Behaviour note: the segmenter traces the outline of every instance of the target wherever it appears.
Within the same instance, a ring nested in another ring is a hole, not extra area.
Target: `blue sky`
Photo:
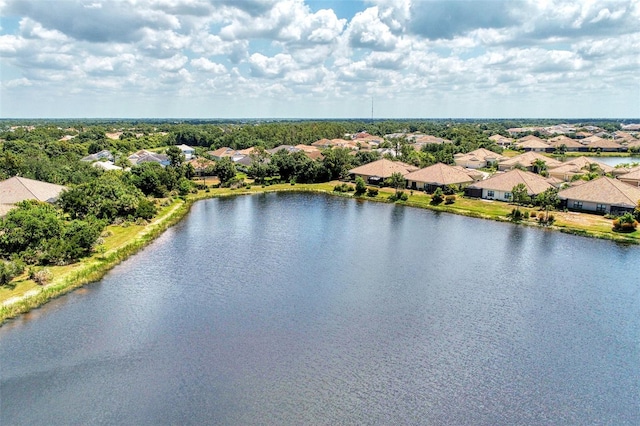
[[[640,115],[640,0],[593,1],[555,0],[419,0],[375,0],[359,1],[313,0],[0,0],[0,117],[143,117],[244,118],[362,118],[370,115],[372,98],[377,118],[436,118],[565,117],[634,118]]]

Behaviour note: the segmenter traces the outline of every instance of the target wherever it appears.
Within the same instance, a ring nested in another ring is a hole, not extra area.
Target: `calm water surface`
[[[195,204],[189,216],[143,251],[117,267],[102,280],[0,328],[0,425],[103,424],[380,424],[640,424],[640,249],[535,229],[403,207],[315,195],[269,194],[203,201]]]
[[[598,157],[586,157],[592,160],[598,161],[613,167],[617,166],[619,164],[625,164],[640,163],[640,157],[635,156],[633,157],[626,156],[626,157],[602,156]],[[568,156],[567,159],[571,159]]]

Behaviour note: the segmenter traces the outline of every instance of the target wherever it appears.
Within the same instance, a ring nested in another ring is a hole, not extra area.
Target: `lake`
[[[625,164],[640,163],[640,157],[636,156],[631,157],[627,156],[626,157],[604,156],[598,156],[596,157],[587,157],[588,159],[597,161],[608,165],[614,167],[620,164]],[[567,161],[570,161],[571,157],[567,157]]]
[[[533,228],[399,206],[314,194],[273,193],[196,202],[188,216],[142,251],[113,269],[104,279],[50,303],[0,328],[0,421],[1,425],[104,424],[298,424],[484,424],[638,424],[640,413],[640,248]]]

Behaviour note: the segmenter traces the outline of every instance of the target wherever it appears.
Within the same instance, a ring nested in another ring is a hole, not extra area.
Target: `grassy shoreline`
[[[336,182],[318,184],[283,184],[235,189],[212,189],[208,192],[202,191],[190,196],[185,200],[174,200],[170,205],[163,208],[155,219],[147,225],[132,225],[126,228],[114,225],[108,228],[113,233],[105,239],[105,250],[94,254],[78,263],[61,267],[50,267],[55,279],[45,286],[38,286],[25,276],[19,277],[13,289],[6,288],[0,289],[0,326],[9,319],[13,318],[45,304],[49,301],[85,285],[99,280],[112,268],[150,243],[167,229],[180,221],[189,211],[193,202],[211,198],[274,192],[291,192],[322,193],[350,198],[389,203],[388,196],[393,193],[393,189],[383,188],[377,197],[354,197],[352,193],[339,193],[332,191]],[[478,218],[507,222],[507,214],[514,207],[509,203],[464,198],[459,196],[453,204],[432,205],[430,196],[418,191],[409,191],[409,200],[397,204]],[[580,236],[610,240],[623,243],[640,244],[640,230],[627,234],[619,234],[611,231],[611,221],[598,216],[581,213],[554,212],[557,221],[552,225],[544,228]],[[540,227],[533,218],[517,223],[523,225]],[[524,211],[535,213],[536,209],[520,208]]]

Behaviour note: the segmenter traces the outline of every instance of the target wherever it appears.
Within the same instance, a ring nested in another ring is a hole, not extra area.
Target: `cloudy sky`
[[[0,117],[139,117],[248,118],[368,118],[373,108],[375,118],[398,118],[603,117],[640,117],[640,0],[528,0],[364,0],[0,0]]]

